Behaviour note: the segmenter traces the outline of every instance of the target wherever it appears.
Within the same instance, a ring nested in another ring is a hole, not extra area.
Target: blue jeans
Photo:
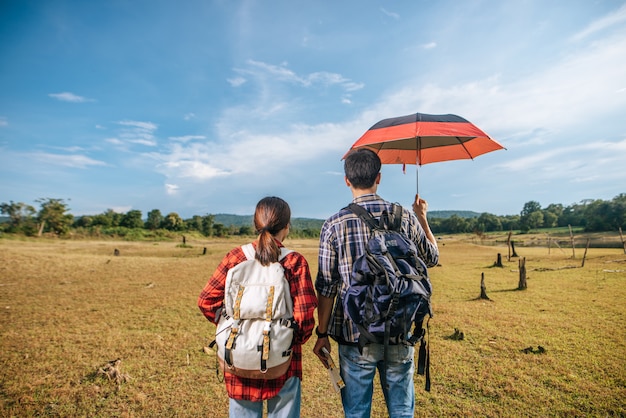
[[[383,344],[369,344],[364,347],[362,356],[359,352],[358,347],[346,345],[339,345],[339,356],[341,376],[346,386],[341,392],[345,418],[370,417],[374,378],[377,368],[381,373],[384,354]],[[413,417],[415,404],[414,381],[414,348],[406,345],[393,345],[388,347],[388,360],[386,373],[388,388],[382,386],[388,412],[390,418],[403,417]]]
[[[297,377],[290,377],[275,397],[267,400],[268,418],[299,418],[301,406],[301,380]],[[239,400],[229,398],[229,416],[232,418],[263,418],[264,401],[253,402],[255,401]]]

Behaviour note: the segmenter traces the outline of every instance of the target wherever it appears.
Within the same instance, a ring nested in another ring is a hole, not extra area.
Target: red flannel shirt
[[[302,345],[310,338],[315,324],[314,311],[317,306],[317,299],[312,281],[308,264],[304,256],[296,252],[291,252],[280,261],[285,271],[293,301],[294,318],[299,327],[294,337],[293,353],[290,366],[286,374],[280,378],[269,380],[242,378],[224,371],[224,378],[229,397],[237,400],[260,401],[272,398],[278,394],[288,378],[295,376],[302,379]],[[228,270],[247,259],[240,246],[229,252],[220,263],[199,296],[198,306],[207,319],[217,324],[216,313],[223,305],[226,277]],[[277,241],[278,245],[282,247],[281,243]]]

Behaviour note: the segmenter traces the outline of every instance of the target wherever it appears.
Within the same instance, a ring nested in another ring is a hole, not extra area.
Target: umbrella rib
[[[469,156],[471,160],[474,160],[473,156],[471,154],[465,145],[463,141],[458,137],[456,137],[460,144],[463,148],[468,156]]]

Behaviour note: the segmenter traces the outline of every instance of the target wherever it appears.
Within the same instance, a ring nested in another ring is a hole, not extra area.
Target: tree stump
[[[501,253],[498,253],[497,256],[497,260],[494,264],[495,267],[503,267],[502,260],[502,258]]]
[[[519,277],[518,290],[523,290],[527,289],[527,279],[526,275],[525,258],[523,258],[519,260]]]
[[[126,382],[130,380],[130,376],[126,373],[122,373],[120,369],[121,359],[118,359],[110,361],[103,366],[98,369],[97,374],[106,377],[109,381],[113,381],[119,385]]]
[[[114,256],[118,256],[120,255],[120,251],[116,248],[115,250],[114,248]]]
[[[487,295],[486,291],[486,287],[484,277],[484,273],[481,273],[481,286],[480,299],[490,300],[490,299]]]
[[[514,240],[509,243],[511,244],[512,254],[511,256],[514,257],[519,257],[515,250]]]
[[[205,246],[203,249],[203,255],[206,255],[207,251],[207,249]]]

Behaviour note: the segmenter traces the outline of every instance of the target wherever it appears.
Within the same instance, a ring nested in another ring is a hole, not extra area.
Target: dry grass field
[[[215,329],[196,308],[197,295],[226,251],[243,242],[233,239],[188,242],[186,248],[172,242],[132,242],[2,238],[0,242],[0,417],[226,417],[228,400],[222,383],[216,378],[214,354],[203,352]],[[432,269],[434,318],[430,322],[432,391],[424,392],[422,375],[416,378],[417,416],[544,417],[626,416],[626,256],[621,249],[589,249],[584,267],[580,267],[583,250],[578,249],[574,260],[571,252],[541,247],[517,247],[518,256],[526,258],[528,289],[518,292],[518,259],[507,260],[506,247],[476,245],[453,237],[443,237],[441,243],[441,266]],[[332,390],[325,370],[312,354],[312,340],[304,348],[303,417],[342,417],[339,397]],[[317,268],[317,241],[288,239],[286,244],[307,256],[314,274]],[[380,392],[375,392],[373,417],[387,416]],[[121,359],[112,380],[101,370],[113,359]],[[488,300],[479,300],[481,272],[485,275]],[[498,251],[503,255],[504,267],[493,267]],[[451,339],[456,328],[464,333],[464,340]]]

